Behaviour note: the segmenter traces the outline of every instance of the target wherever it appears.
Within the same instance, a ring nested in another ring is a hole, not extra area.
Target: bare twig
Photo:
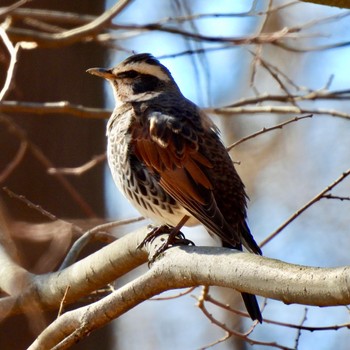
[[[58,173],[68,175],[80,176],[96,166],[97,165],[105,161],[106,159],[106,155],[104,152],[103,154],[96,156],[94,156],[91,160],[84,164],[78,167],[70,168],[49,168],[48,171],[49,174],[56,174]]]
[[[9,132],[19,139],[22,142],[27,142],[29,150],[39,162],[43,165],[45,169],[53,168],[54,167],[50,160],[46,156],[41,150],[41,149],[32,142],[28,140],[24,132],[18,125],[8,118],[0,114],[0,122],[8,127]],[[84,213],[90,217],[97,217],[93,210],[80,194],[68,180],[61,174],[58,173],[54,175],[63,187],[71,197],[79,206]]]
[[[53,221],[57,220],[58,218],[54,215],[44,209],[39,205],[33,203],[24,196],[23,195],[19,195],[15,193],[6,187],[2,187],[3,191],[6,192],[9,197],[14,198],[22,202],[28,206],[28,207],[37,211],[45,217],[46,217]]]
[[[300,339],[302,332],[302,330],[300,327],[297,331],[296,339],[295,340],[295,344],[294,348],[297,349],[298,349]],[[302,319],[300,323],[300,326],[302,327],[304,323],[305,323],[307,319],[307,314],[308,310],[306,307],[304,310],[304,314]]]
[[[138,34],[142,32],[155,31],[159,31],[181,36],[184,38],[205,42],[228,43],[232,45],[241,45],[279,43],[281,39],[294,38],[296,33],[302,29],[298,27],[290,28],[283,28],[275,32],[269,33],[265,33],[244,37],[234,37],[210,36],[183,30],[176,26],[166,26],[161,23],[157,22],[142,25],[136,24],[122,24],[114,25],[113,29],[126,30],[134,32]],[[88,39],[92,40],[100,31],[109,27],[109,22],[116,14],[116,5],[91,22],[80,27],[60,33],[54,33],[54,34],[19,28],[9,28],[9,35],[17,40],[35,41],[39,46],[52,47],[63,45],[71,44],[79,40]],[[125,6],[131,1],[124,0]],[[122,3],[120,0],[117,4]]]
[[[97,226],[89,230],[82,235],[72,246],[70,250],[66,256],[59,269],[60,270],[64,269],[75,262],[84,247],[92,241],[97,238],[99,234],[105,230],[120,226],[129,224],[144,220],[142,216],[136,218],[116,221],[103,224]],[[109,243],[113,241],[117,238],[116,237],[108,233],[109,239]],[[104,231],[104,236],[106,239],[106,234]]]
[[[279,70],[276,71],[276,67],[273,66],[261,57],[261,54],[257,56],[256,56],[254,52],[250,51],[249,52],[256,57],[256,64],[260,64],[271,76],[278,84],[283,91],[285,92],[286,96],[290,97],[291,95],[290,91],[284,83],[280,78],[278,74]],[[292,103],[295,104],[295,101],[292,100]]]
[[[294,324],[282,322],[264,318],[264,323],[274,324],[275,325],[290,328],[303,330],[311,332],[322,331],[338,330],[344,328],[350,329],[350,323],[346,323],[337,325],[323,326],[307,326],[300,324]]]
[[[248,114],[263,114],[267,113],[284,114],[304,114],[327,115],[348,119],[350,119],[350,113],[346,113],[338,110],[318,108],[308,108],[292,106],[247,106],[245,105],[255,104],[268,101],[276,101],[284,103],[289,103],[293,101],[304,101],[320,99],[337,100],[349,100],[350,89],[330,92],[318,91],[309,92],[304,95],[293,95],[289,96],[283,95],[263,95],[251,98],[242,99],[228,106],[217,108],[208,108],[204,109],[207,113],[219,115]],[[76,117],[92,119],[106,119],[110,117],[112,110],[86,107],[72,104],[66,101],[58,102],[34,103],[28,102],[4,101],[0,103],[0,112],[8,113],[12,113],[51,114],[69,114]]]
[[[219,307],[237,315],[247,318],[250,318],[249,314],[247,312],[231,308],[228,304],[224,304],[219,301],[211,296],[210,294],[207,294],[205,298],[205,300]],[[245,333],[249,335],[252,331],[253,330],[249,330]],[[259,323],[255,322],[253,323],[254,327]]]
[[[64,306],[68,291],[69,291],[70,287],[69,285],[67,286],[61,301],[60,304],[57,316],[57,319],[62,314]]]
[[[330,194],[326,194],[321,197],[323,198],[330,199],[334,199],[342,201],[350,201],[350,197],[338,196],[337,196]]]
[[[21,141],[18,149],[15,156],[13,158],[7,165],[0,175],[0,183],[4,182],[11,174],[21,162],[25,154],[28,147],[28,143],[25,141]]]
[[[226,332],[225,336],[216,341],[211,344],[204,347],[201,349],[205,349],[209,347],[215,345],[228,339],[229,337],[234,336],[239,338],[247,342],[252,345],[260,345],[265,346],[272,347],[284,350],[292,350],[292,349],[281,345],[275,342],[265,342],[249,338],[248,335],[252,332],[253,328],[249,329],[248,332],[242,333],[232,329],[228,327],[223,323],[218,320],[209,312],[205,306],[205,301],[207,297],[207,287],[203,287],[201,295],[198,299],[197,305],[206,317],[214,324]]]
[[[303,101],[324,100],[350,100],[350,89],[334,91],[329,91],[322,89],[308,92],[303,95],[299,94],[294,94],[289,96],[283,95],[274,95],[264,94],[254,97],[244,98],[223,108],[246,106],[245,105],[257,104],[265,102],[272,102],[276,101],[279,102],[290,103],[291,100],[296,101]],[[1,103],[0,106],[1,109]]]
[[[35,48],[37,44],[31,43],[18,42],[14,47],[8,36],[4,27],[6,27],[6,23],[5,25],[0,25],[0,36],[8,51],[10,56],[10,61],[5,82],[3,87],[0,93],[0,101],[4,100],[8,92],[9,92],[15,71],[17,60],[17,56],[20,48],[31,49]]]
[[[252,134],[242,138],[236,142],[227,147],[227,151],[231,150],[238,145],[248,140],[256,137],[257,136],[273,130],[282,129],[284,126],[297,121],[307,118],[311,118],[312,116],[311,114],[306,116],[294,117],[294,118],[281,123],[276,125],[272,127],[267,127],[269,128],[264,127],[263,129]]]
[[[190,293],[194,290],[196,289],[196,287],[193,287],[189,288],[183,292],[178,293],[174,295],[165,297],[154,297],[149,300],[153,301],[162,301],[176,299],[181,297]]]
[[[31,0],[20,0],[6,7],[0,9],[0,17],[6,16],[11,13],[13,12],[21,6],[25,5],[27,3],[33,1]]]
[[[93,108],[86,107],[79,105],[72,104],[66,101],[56,102],[46,102],[44,103],[26,102],[8,101],[0,102],[0,112],[9,113],[17,113],[46,114],[69,114],[73,116],[84,118],[103,119],[109,118],[112,112],[105,109]]]
[[[207,108],[206,111],[211,114],[217,115],[221,115],[226,116],[236,114],[262,114],[266,113],[283,114],[302,114],[325,115],[329,115],[334,117],[338,117],[346,119],[350,119],[350,113],[343,112],[338,110],[317,108],[312,109],[308,108],[292,106],[252,106],[250,107],[234,107],[212,108]]]
[[[34,41],[40,46],[50,47],[54,47],[71,44],[95,36],[111,22],[113,18],[123,11],[133,0],[119,0],[108,10],[98,17],[97,17],[90,22],[82,25],[82,26],[59,33],[48,33],[24,29],[9,28],[9,34],[15,38],[20,33],[21,40]]]
[[[329,185],[317,195],[304,205],[304,206],[299,209],[286,221],[276,230],[272,233],[260,243],[260,247],[262,247],[272,240],[275,237],[286,227],[299,216],[310,207],[321,199],[329,192],[341,182],[348,176],[350,175],[350,169],[346,170],[341,176],[332,183]]]

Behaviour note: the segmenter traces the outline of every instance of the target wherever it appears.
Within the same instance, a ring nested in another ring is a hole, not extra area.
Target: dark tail
[[[241,294],[246,308],[252,320],[257,320],[262,324],[262,317],[260,309],[255,295],[243,292]],[[249,250],[255,254],[262,255],[262,251],[255,241],[245,220],[242,227],[242,232],[241,237],[243,245]],[[230,242],[222,240],[223,247],[227,247],[231,249],[236,249],[242,251],[242,244],[237,245],[233,246]]]
[[[248,313],[252,319],[253,320],[258,320],[261,324],[262,322],[262,317],[258,303],[256,298],[255,295],[254,295],[247,293],[243,293],[245,292],[241,293],[246,309],[247,309]]]

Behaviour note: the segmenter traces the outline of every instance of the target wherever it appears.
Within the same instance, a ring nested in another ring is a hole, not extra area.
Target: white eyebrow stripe
[[[128,69],[137,71],[141,74],[146,74],[154,76],[160,80],[163,81],[170,81],[171,79],[168,74],[167,74],[162,70],[160,66],[155,65],[151,65],[141,62],[139,63],[128,64],[122,68],[124,68],[125,69],[121,69],[120,72],[125,71]]]

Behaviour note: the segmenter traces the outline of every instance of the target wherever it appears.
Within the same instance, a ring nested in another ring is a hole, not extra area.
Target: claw
[[[144,247],[147,243],[151,243],[155,238],[162,234],[170,233],[168,234],[170,234],[173,228],[171,226],[167,225],[160,225],[162,226],[154,227],[152,229],[146,236],[143,240],[137,247],[139,249]]]
[[[137,248],[141,248],[145,246],[145,244],[150,243],[158,236],[164,234],[169,234],[167,238],[156,250],[153,255],[149,259],[149,265],[153,263],[157,258],[161,254],[169,248],[178,245],[190,245],[195,246],[194,242],[190,240],[186,239],[185,235],[181,232],[177,226],[173,227],[167,225],[163,225],[158,227],[154,227],[147,235],[144,239],[138,246]]]
[[[175,231],[173,227],[172,230],[169,234],[167,238],[155,251],[153,255],[149,258],[149,263],[154,263],[154,262],[158,257],[160,255],[166,251],[168,249],[177,245],[196,245],[190,240],[186,239],[183,233],[179,231]],[[163,234],[164,232],[165,231],[161,232]]]

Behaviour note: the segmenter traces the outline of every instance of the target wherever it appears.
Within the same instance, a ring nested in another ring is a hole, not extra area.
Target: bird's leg
[[[189,219],[189,216],[185,215],[175,227],[173,227],[166,241],[165,242],[159,249],[161,249],[164,244],[165,246],[163,250],[163,251],[167,249],[169,246],[180,245],[195,245],[192,241],[185,238],[184,234],[180,231],[181,229]]]
[[[168,237],[155,252],[149,261],[153,263],[155,259],[168,248],[175,245],[196,245],[192,241],[185,238],[184,234],[180,231],[189,218],[186,214],[174,228],[168,225],[164,225],[157,227],[153,228],[151,232],[149,232],[145,238],[138,246],[138,248],[142,248],[145,244],[151,242],[158,236],[162,234],[168,233],[169,235]]]

